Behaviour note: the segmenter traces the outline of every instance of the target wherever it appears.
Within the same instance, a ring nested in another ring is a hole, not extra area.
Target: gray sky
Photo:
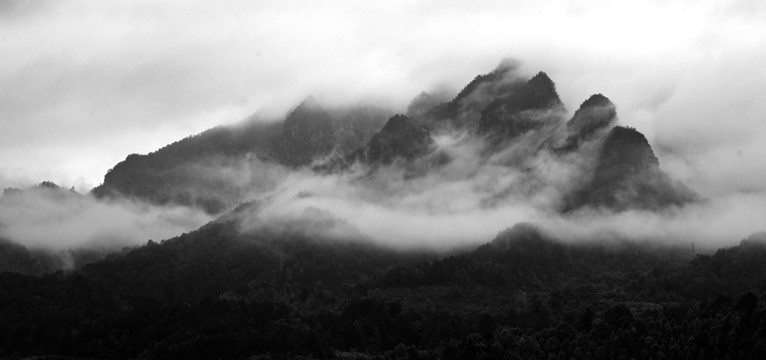
[[[86,191],[101,182],[106,171],[130,153],[145,153],[216,125],[235,122],[256,111],[269,116],[281,115],[308,93],[333,103],[371,97],[403,109],[420,90],[443,85],[459,89],[477,74],[489,72],[504,56],[520,59],[528,73],[544,70],[552,77],[570,112],[592,93],[602,92],[616,102],[622,123],[636,127],[650,138],[665,170],[704,194],[763,192],[766,182],[766,66],[766,5],[761,1],[374,1],[65,1],[0,1],[0,187],[22,186],[47,180]]]

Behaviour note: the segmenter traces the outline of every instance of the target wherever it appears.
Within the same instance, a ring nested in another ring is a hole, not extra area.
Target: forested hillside
[[[37,277],[0,273],[0,321],[1,356],[56,354],[100,358],[296,358],[445,358],[449,359],[506,358],[760,358],[766,348],[766,305],[763,301],[766,253],[766,242],[758,235],[709,255],[692,255],[688,249],[649,243],[563,243],[540,232],[534,225],[518,225],[472,251],[441,255],[425,252],[407,253],[383,249],[367,242],[310,238],[300,233],[239,233],[223,221],[160,243],[151,242],[140,248],[73,271]]]

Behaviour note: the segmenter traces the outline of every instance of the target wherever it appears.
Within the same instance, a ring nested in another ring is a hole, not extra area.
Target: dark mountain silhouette
[[[338,158],[316,170],[323,171],[341,171],[354,164],[359,163],[374,167],[382,165],[389,165],[399,162],[405,163],[424,156],[433,150],[433,141],[428,130],[414,122],[405,115],[395,115],[386,122],[382,129],[373,135],[369,142],[346,157]]]
[[[433,142],[428,131],[424,128],[420,127],[415,124],[407,117],[403,115],[397,115],[390,118],[379,132],[375,134],[366,146],[361,151],[354,154],[365,162],[372,164],[390,164],[398,159],[407,160],[411,160],[426,154],[430,149]]]
[[[258,161],[269,162],[295,167],[306,165],[335,151],[340,155],[348,154],[365,144],[390,116],[386,109],[369,105],[362,105],[335,110],[331,113],[323,108],[315,99],[309,98],[288,114],[284,122],[268,122],[253,117],[233,126],[220,126],[176,142],[146,155],[132,154],[106,173],[103,184],[93,189],[92,193],[98,197],[112,197],[119,196],[139,199],[160,205],[171,204],[201,207],[211,214],[220,213],[240,203],[249,189],[261,185],[248,183],[250,173]],[[247,188],[232,182],[230,172],[241,173]]]
[[[579,108],[575,113],[572,119],[567,122],[567,128],[575,134],[582,140],[587,139],[592,136],[599,130],[607,128],[615,124],[617,120],[616,107],[608,98],[601,94],[595,94],[582,103]]]
[[[571,198],[566,211],[585,206],[600,207],[616,210],[625,210],[631,208],[650,210],[657,210],[670,206],[680,206],[696,200],[697,196],[682,184],[673,181],[659,168],[659,162],[646,138],[639,132],[632,128],[617,126],[610,131],[604,142],[592,180]]]
[[[281,162],[290,166],[305,166],[322,157],[329,155],[335,146],[336,142],[335,134],[330,116],[314,99],[310,97],[304,101],[286,117],[283,125],[279,148],[279,154]]]
[[[566,124],[566,137],[563,144],[556,146],[559,151],[572,151],[577,149],[583,141],[591,140],[603,131],[609,130],[617,124],[617,114],[615,105],[606,97],[601,94],[595,94],[582,103],[574,115]]]
[[[174,204],[200,207],[211,213],[219,213],[228,207],[241,201],[243,190],[232,184],[228,175],[217,171],[224,167],[240,168],[248,166],[250,156],[260,157],[266,160],[275,157],[275,150],[281,131],[281,124],[264,122],[253,119],[233,127],[217,127],[176,142],[146,155],[132,154],[106,173],[103,184],[93,189],[92,193],[98,197],[107,197],[120,196],[131,198],[136,198],[156,204]]]
[[[489,73],[477,76],[462,89],[451,101],[438,105],[427,111],[418,111],[424,115],[416,116],[416,121],[432,129],[447,128],[466,128],[473,131],[478,127],[478,122],[481,111],[494,100],[506,96],[511,96],[520,91],[525,85],[526,81],[517,74],[518,64],[510,60],[504,60],[496,69]],[[419,99],[413,99],[413,104],[417,104]]]
[[[487,135],[491,138],[501,141],[513,139],[529,131],[537,130],[547,125],[556,125],[560,120],[558,112],[562,112],[564,109],[556,91],[554,83],[544,72],[540,72],[527,82],[521,90],[493,101],[482,111],[478,129],[479,133]],[[547,112],[554,112],[553,116]]]
[[[248,183],[254,160],[296,167],[314,164],[314,171],[343,171],[356,162],[373,168],[395,163],[407,166],[432,152],[435,143],[429,134],[453,129],[466,130],[470,138],[481,138],[489,145],[483,156],[489,157],[513,146],[515,152],[505,155],[503,165],[524,169],[541,150],[563,155],[579,151],[585,141],[603,148],[594,154],[584,154],[596,161],[595,172],[586,175],[586,184],[565,197],[564,212],[586,206],[623,210],[631,208],[654,209],[685,204],[695,198],[691,191],[669,179],[661,170],[649,144],[639,131],[613,127],[617,125],[616,106],[606,97],[598,93],[587,99],[566,123],[564,117],[565,111],[553,81],[543,71],[528,79],[518,73],[518,64],[504,60],[495,70],[472,80],[451,101],[431,107],[437,100],[423,92],[410,105],[413,117],[401,115],[386,119],[385,110],[371,106],[357,106],[342,110],[327,110],[313,98],[308,98],[286,115],[284,122],[266,123],[251,121],[232,127],[220,127],[183,140],[147,155],[131,155],[107,173],[102,185],[92,191],[98,196],[121,196],[134,197],[158,204],[175,204],[199,206],[211,213],[221,213],[242,201],[247,191],[259,184]],[[244,179],[236,184],[214,168],[240,169]],[[449,162],[451,157],[444,154],[433,161],[437,165]],[[428,165],[415,172],[421,173],[435,167]]]
[[[341,157],[348,155],[365,145],[383,126],[391,115],[389,111],[382,108],[370,105],[355,106],[333,119],[333,127],[335,130],[336,145],[334,149],[334,155]]]

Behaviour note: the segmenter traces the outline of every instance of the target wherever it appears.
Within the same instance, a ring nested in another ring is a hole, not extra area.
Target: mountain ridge
[[[594,142],[606,148],[591,155],[597,163],[594,174],[584,176],[596,179],[566,197],[565,213],[579,207],[605,207],[620,211],[631,208],[631,200],[641,209],[681,206],[694,200],[690,190],[675,185],[659,167],[650,145],[646,141],[630,142],[632,138],[619,128],[616,106],[603,94],[595,94],[586,99],[569,119],[565,119],[566,110],[550,77],[542,71],[527,79],[518,73],[518,63],[503,61],[494,71],[474,78],[450,101],[409,116],[404,115],[382,116],[379,110],[360,110],[347,116],[331,115],[316,99],[309,97],[288,113],[283,121],[266,125],[253,122],[236,130],[217,128],[176,143],[148,155],[131,155],[107,173],[103,184],[92,191],[97,196],[132,196],[160,204],[172,203],[200,206],[210,214],[220,214],[246,200],[247,189],[226,184],[226,179],[213,175],[196,179],[185,166],[197,162],[249,168],[246,155],[263,162],[294,168],[307,167],[326,174],[348,171],[355,163],[374,168],[397,163],[404,166],[426,156],[435,156],[434,163],[416,173],[423,174],[450,161],[451,157],[445,153],[437,153],[433,136],[455,130],[467,132],[469,138],[488,143],[483,157],[490,157],[513,148],[526,148],[505,160],[505,166],[524,166],[525,160],[551,148],[555,157],[578,152],[583,144]],[[607,175],[614,172],[625,172],[645,179],[633,182]],[[614,194],[636,191],[642,194],[629,196],[627,201],[615,201]],[[163,161],[149,160],[167,152],[174,154]],[[650,161],[653,166],[643,166],[641,171],[632,168]],[[627,145],[615,145],[615,136],[622,139]],[[670,197],[672,201],[662,201],[661,196]],[[369,119],[357,123],[353,119]]]

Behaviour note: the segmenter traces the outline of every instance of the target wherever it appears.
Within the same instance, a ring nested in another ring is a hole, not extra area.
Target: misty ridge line
[[[106,174],[103,183],[88,194],[61,199],[33,192],[0,203],[2,235],[25,246],[54,248],[138,245],[149,239],[164,239],[194,229],[219,216],[236,218],[243,233],[273,228],[309,233],[314,230],[329,238],[359,237],[394,248],[424,248],[444,250],[486,242],[515,223],[531,221],[563,241],[626,239],[684,242],[693,237],[699,244],[713,246],[738,239],[763,228],[755,218],[766,201],[729,196],[705,200],[664,173],[646,138],[635,129],[620,126],[615,105],[603,94],[592,95],[569,117],[552,81],[543,71],[530,78],[522,75],[518,61],[504,60],[493,72],[478,76],[455,95],[420,93],[412,102],[404,115],[393,115],[393,110],[371,104],[328,107],[310,96],[279,121],[263,121],[254,116],[234,126],[218,127],[176,142],[147,155],[130,155]],[[25,206],[41,216],[26,220],[10,215]],[[114,223],[91,231],[83,231],[105,214]],[[228,213],[251,198],[257,204]]]

